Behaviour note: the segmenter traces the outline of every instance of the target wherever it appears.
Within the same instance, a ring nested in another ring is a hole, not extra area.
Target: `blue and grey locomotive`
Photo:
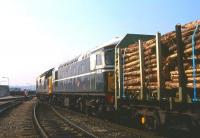
[[[36,90],[38,98],[46,100],[53,102],[60,103],[65,106],[75,108],[87,112],[90,110],[95,111],[113,111],[115,102],[116,92],[115,80],[117,79],[115,76],[115,65],[116,47],[126,47],[130,44],[137,42],[139,39],[143,40],[147,40],[153,37],[152,35],[127,34],[122,38],[118,37],[97,47],[90,51],[80,55],[73,59],[63,64],[56,68],[53,68],[45,72],[38,77],[36,81]]]
[[[117,38],[98,47],[97,47],[89,52],[84,53],[73,59],[61,65],[57,68],[50,69],[41,75],[37,78],[37,85],[36,90],[40,98],[47,98],[47,96],[51,95],[51,100],[55,101],[59,101],[66,106],[72,106],[70,105],[78,106],[79,110],[84,110],[83,108],[87,105],[91,107],[95,107],[95,110],[103,106],[107,105],[107,110],[109,106],[113,110],[114,94],[114,87],[115,89],[114,82],[114,53],[115,47],[119,42],[122,38]]]

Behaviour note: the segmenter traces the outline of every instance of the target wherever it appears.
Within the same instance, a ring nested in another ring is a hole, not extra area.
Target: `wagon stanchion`
[[[193,92],[193,101],[195,102],[199,100],[198,98],[197,100],[197,95],[196,80],[196,70],[195,72],[196,68],[195,51],[195,37],[196,33],[199,28],[199,24],[198,26],[197,24],[194,32],[192,36],[192,60],[193,74],[193,87],[194,85]]]
[[[141,40],[138,41],[139,45],[139,52],[140,66],[140,77],[141,91],[140,90],[141,94],[141,100],[147,100],[146,93],[145,88],[146,90],[145,85],[145,80],[144,76],[145,78],[144,71],[144,54],[143,45],[143,41]]]
[[[184,67],[183,63],[184,64],[183,60],[184,54],[184,49],[182,39],[181,29],[181,25],[176,25],[175,30],[176,28],[176,38],[177,54],[177,64],[178,68],[179,80],[179,102],[186,102],[186,80]]]
[[[161,77],[162,73],[162,60],[161,45],[161,35],[162,34],[158,33],[156,35],[156,56],[157,72],[157,100],[160,101],[162,100],[163,91],[162,91],[164,87],[164,86],[163,82],[164,83],[162,75]]]

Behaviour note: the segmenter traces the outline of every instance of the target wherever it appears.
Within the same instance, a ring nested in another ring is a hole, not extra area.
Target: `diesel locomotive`
[[[191,130],[195,130],[199,129],[200,123],[200,106],[198,98],[192,99],[193,86],[181,83],[176,87],[166,87],[165,84],[169,84],[167,79],[170,78],[164,72],[172,69],[171,65],[168,70],[164,68],[163,63],[165,63],[163,60],[169,49],[163,45],[170,45],[178,47],[176,52],[177,58],[176,64],[178,64],[175,71],[180,73],[174,77],[178,77],[175,81],[180,80],[184,82],[183,76],[184,72],[184,68],[186,63],[185,59],[181,59],[180,53],[185,53],[180,47],[183,46],[182,39],[185,35],[191,33],[191,31],[181,33],[180,27],[175,31],[161,38],[160,34],[152,35],[128,34],[121,38],[116,38],[95,48],[90,51],[80,55],[69,61],[45,72],[36,78],[36,87],[37,97],[41,100],[47,101],[50,103],[58,103],[69,108],[77,109],[82,112],[87,113],[103,114],[110,113],[110,115],[116,114],[120,116],[125,116],[131,120],[135,125],[144,127],[150,129],[158,129],[172,124],[175,125],[187,126]],[[197,88],[197,92],[195,96],[200,97],[199,87]],[[175,41],[177,41],[175,45],[170,44]],[[174,86],[172,82],[169,86]],[[198,60],[199,56],[194,57]],[[156,54],[151,55],[152,52]],[[198,70],[196,70],[198,75]]]
[[[39,76],[36,80],[36,88],[37,94],[39,98],[51,101],[56,101],[61,103],[65,106],[69,107],[73,107],[77,106],[82,111],[88,112],[88,108],[89,109],[100,111],[106,110],[109,111],[113,111],[114,109],[115,82],[114,65],[115,67],[115,47],[120,44],[127,45],[127,46],[131,43],[135,42],[139,39],[148,40],[146,39],[152,38],[152,35],[142,35],[128,34],[123,38],[115,38],[97,47],[90,51],[80,55],[73,59],[65,63],[60,65],[59,67],[50,69]]]

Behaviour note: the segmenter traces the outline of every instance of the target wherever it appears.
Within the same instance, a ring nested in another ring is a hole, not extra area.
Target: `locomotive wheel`
[[[102,104],[98,106],[97,109],[97,116],[102,117],[104,116],[104,104],[103,106]]]
[[[81,113],[82,111],[82,114],[85,110],[85,104],[84,100],[81,100],[79,103],[79,109]]]
[[[131,113],[130,122],[133,122],[132,124],[134,125],[132,126],[138,126],[139,124],[139,119],[137,115],[137,112],[136,111],[138,110],[134,109],[133,109]]]
[[[155,111],[154,110],[153,117],[153,130],[158,130],[160,127],[160,119],[158,113]]]
[[[79,103],[79,109],[81,113],[83,110],[83,105],[81,100]]]
[[[85,100],[85,105],[84,112],[86,115],[90,115],[91,113],[89,105],[87,105],[87,102],[89,101]]]

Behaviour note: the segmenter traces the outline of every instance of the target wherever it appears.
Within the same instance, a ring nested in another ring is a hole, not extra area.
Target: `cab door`
[[[52,94],[53,87],[52,84],[52,77],[51,75],[48,79],[48,93],[51,94]]]

